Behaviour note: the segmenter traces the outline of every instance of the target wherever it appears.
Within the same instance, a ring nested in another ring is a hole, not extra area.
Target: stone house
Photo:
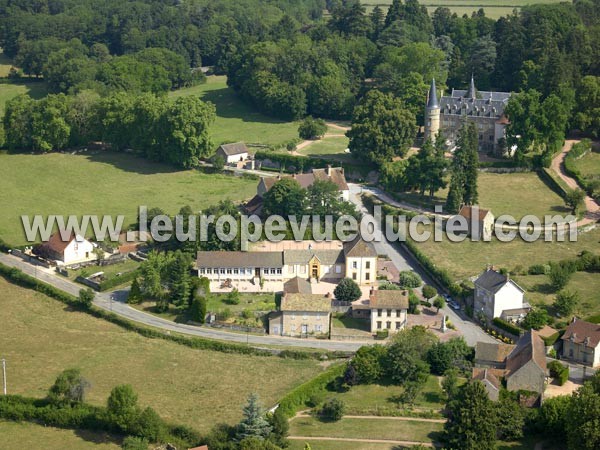
[[[376,290],[372,289],[369,298],[368,302],[363,303],[365,308],[370,312],[370,329],[373,334],[379,331],[388,330],[389,333],[395,333],[405,328],[407,321],[407,312],[409,304],[408,299],[408,290]],[[352,304],[354,309],[356,303],[357,307],[359,303],[356,302]]]
[[[247,146],[242,142],[236,142],[238,143],[223,144],[219,146],[214,156],[219,156],[223,158],[227,164],[231,164],[244,161],[248,159],[249,152]]]
[[[284,292],[278,312],[272,314],[269,318],[269,334],[276,335],[298,337],[305,337],[309,335],[328,335],[329,331],[331,314],[331,297],[315,294],[308,294]]]
[[[600,366],[600,325],[574,318],[567,328],[562,338],[562,358],[593,367]]]
[[[490,210],[480,208],[477,206],[465,206],[467,205],[461,207],[458,215],[466,219],[467,223],[467,235],[476,240],[482,240],[487,241],[491,240],[492,236],[495,218],[494,217]]]
[[[544,392],[547,373],[545,346],[543,341],[534,330],[526,333],[520,338],[512,352],[508,356],[506,360],[506,382],[508,391],[517,391],[522,390],[535,392],[541,394]]]

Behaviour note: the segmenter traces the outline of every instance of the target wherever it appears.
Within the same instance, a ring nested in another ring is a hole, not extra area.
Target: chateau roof
[[[436,87],[435,79],[433,77],[428,96],[427,108],[439,108],[439,103],[438,103]]]
[[[501,118],[511,93],[506,92],[478,91],[475,87],[475,83],[472,76],[468,90],[453,89],[450,95],[441,97],[440,102],[441,113],[445,115],[463,115],[477,117]]]

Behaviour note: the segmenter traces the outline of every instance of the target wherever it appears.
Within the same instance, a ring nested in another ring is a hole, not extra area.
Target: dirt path
[[[408,446],[422,445],[428,447],[434,447],[434,444],[430,442],[406,441],[395,440],[377,439],[342,438],[328,437],[289,436],[288,435],[288,439],[295,440],[299,440],[308,441],[312,440],[329,441],[349,442],[364,443],[378,443],[399,445]]]
[[[343,418],[346,419],[367,419],[386,420],[407,421],[411,421],[433,423],[444,423],[447,421],[445,419],[441,419],[421,418],[417,417],[395,416],[384,416],[362,415],[344,415]],[[298,412],[291,420],[297,418],[302,418],[313,417],[305,412]]]
[[[562,150],[552,161],[551,165],[551,169],[556,172],[561,179],[572,189],[580,188],[576,180],[569,176],[566,172],[564,165],[564,161],[568,153],[576,143],[581,142],[578,140],[566,140]],[[577,222],[577,226],[579,227],[594,223],[600,219],[600,206],[594,199],[587,195],[586,196],[584,202],[587,211],[583,218]]]

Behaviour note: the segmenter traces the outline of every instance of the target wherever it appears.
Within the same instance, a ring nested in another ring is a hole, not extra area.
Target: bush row
[[[305,156],[293,155],[286,153],[275,153],[277,152],[258,150],[255,155],[255,160],[269,160],[287,169],[293,166],[296,170],[301,169],[306,170],[312,168],[324,168],[331,163],[324,159],[318,158],[314,158]]]
[[[100,291],[105,291],[125,283],[131,282],[135,278],[139,275],[137,270],[132,270],[134,271],[126,272],[119,276],[115,276],[107,279],[99,283]]]
[[[65,405],[53,403],[47,399],[36,399],[15,395],[10,395],[0,398],[0,419],[18,422],[26,421],[40,423],[44,425],[70,429],[101,431],[112,433],[122,433],[126,431],[117,423],[104,407],[93,406],[85,403],[81,403],[73,405]],[[185,426],[175,425],[170,425],[160,419],[160,426],[165,432],[159,437],[162,442],[176,442],[187,448],[198,443],[200,436],[196,431]],[[142,434],[147,432],[143,429],[139,429]]]
[[[585,139],[574,145],[565,158],[564,163],[565,170],[568,175],[574,178],[577,182],[589,195],[594,196],[594,187],[581,173],[577,168],[575,162],[576,160],[591,151],[591,140]]]
[[[336,358],[348,356],[342,352],[323,353],[286,350],[279,353],[275,351],[264,350],[240,344],[219,341],[175,334],[170,334],[138,324],[111,312],[93,306],[86,311],[96,317],[106,320],[127,330],[135,332],[145,337],[162,339],[170,341],[196,349],[217,351],[225,353],[233,353],[260,356],[278,356],[293,359],[318,359],[324,357]],[[23,287],[35,290],[55,299],[74,307],[81,307],[77,298],[26,274],[15,268],[11,268],[0,263],[0,274],[9,281]]]
[[[323,395],[327,392],[328,388],[338,380],[343,375],[345,368],[345,364],[337,364],[332,367],[311,380],[299,386],[291,391],[282,398],[279,403],[279,408],[286,417],[293,417],[299,409],[308,405],[312,397]]]
[[[497,317],[493,319],[493,324],[497,326],[499,328],[518,337],[521,333],[523,330],[519,327],[502,319],[498,317]]]

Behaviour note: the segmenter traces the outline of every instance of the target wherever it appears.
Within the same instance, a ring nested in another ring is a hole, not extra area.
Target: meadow
[[[501,17],[511,14],[513,10],[530,4],[547,3],[558,3],[562,0],[421,0],[420,4],[425,5],[431,16],[438,7],[446,7],[459,16],[466,14],[470,16],[474,12],[478,11],[481,7],[484,9],[486,16],[495,20]],[[393,0],[360,0],[366,7],[368,13],[377,5],[386,12]]]
[[[243,141],[249,144],[278,145],[298,137],[298,130],[299,122],[284,122],[264,115],[258,112],[251,106],[241,100],[236,94],[233,89],[227,86],[227,76],[207,76],[207,83],[174,91],[169,94],[174,98],[191,95],[199,96],[203,101],[209,101],[216,105],[217,118],[210,131],[213,141],[216,145],[229,142]]]
[[[112,387],[121,384],[131,384],[139,396],[140,405],[153,407],[165,420],[188,425],[204,433],[217,423],[235,424],[241,417],[241,409],[250,393],[257,392],[265,406],[270,407],[289,390],[317,375],[323,369],[317,361],[283,359],[275,357],[262,357],[197,350],[162,340],[149,339],[84,313],[71,311],[62,304],[33,291],[22,289],[0,279],[0,302],[3,308],[3,323],[0,329],[0,340],[3,344],[3,356],[7,361],[8,389],[10,393],[43,398],[58,374],[66,368],[79,367],[92,386],[86,400],[93,404],[104,405]]]
[[[81,154],[53,153],[40,155],[18,154],[0,154],[0,179],[3,183],[0,198],[4,211],[0,218],[0,238],[14,245],[26,244],[20,216],[40,214],[45,217],[50,214],[69,215],[96,214],[125,215],[124,225],[135,223],[139,205],[161,208],[169,214],[176,214],[182,206],[189,205],[196,211],[227,199],[237,202],[251,198],[254,194],[257,182],[251,179],[229,175],[205,174],[195,170],[179,170],[167,165],[152,162],[123,153],[89,151]]]
[[[47,93],[45,83],[40,81],[32,82],[34,81],[29,81],[23,82],[0,83],[0,119],[4,114],[6,102],[19,95],[26,94],[36,99],[44,97]],[[2,67],[0,64],[0,71]]]

